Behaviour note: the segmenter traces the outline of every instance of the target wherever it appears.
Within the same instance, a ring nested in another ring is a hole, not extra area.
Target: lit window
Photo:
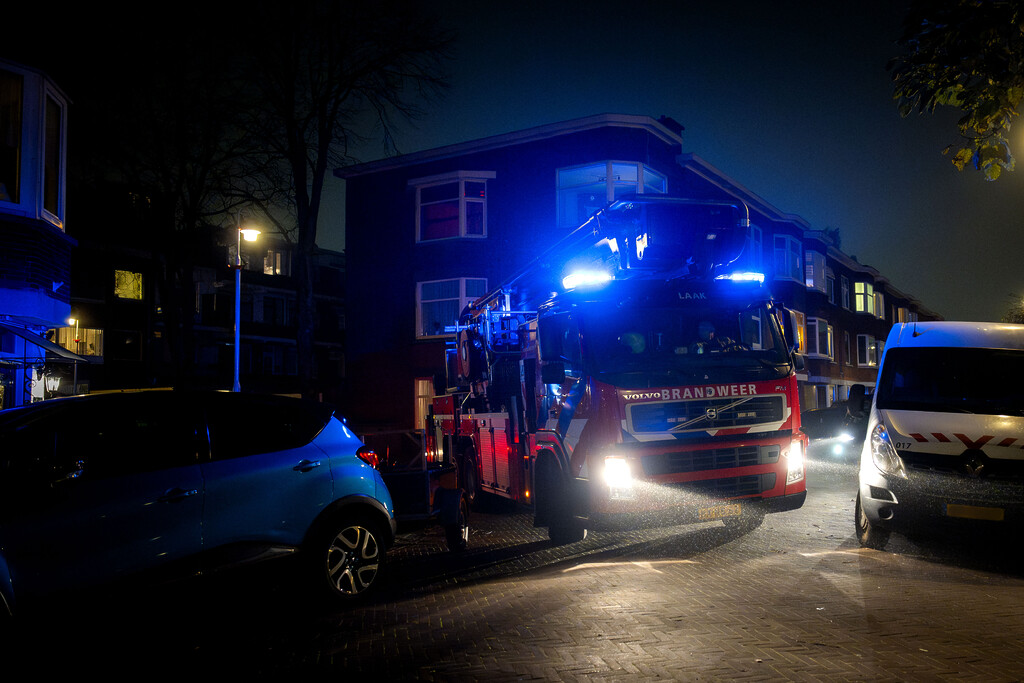
[[[463,309],[482,295],[486,293],[487,281],[481,278],[460,278],[456,279],[423,282],[417,283],[417,338],[454,335],[454,327]]]
[[[805,327],[806,318],[803,312],[793,311],[796,318],[796,332],[798,348],[798,351],[802,353],[806,353],[808,348]]]
[[[290,275],[290,265],[289,252],[280,250],[269,249],[264,258],[264,266],[263,273],[269,275]]]
[[[802,246],[799,240],[789,235],[775,235],[774,240],[774,262],[776,279],[788,279],[804,283],[803,270]]]
[[[142,274],[123,270],[115,270],[115,277],[114,292],[115,296],[121,299],[138,300],[142,300],[143,296],[143,281]]]
[[[57,328],[54,341],[60,346],[79,355],[86,356],[104,356],[104,331],[100,329],[89,328],[77,326]]]
[[[884,311],[884,298],[882,292],[875,292],[874,297],[874,312],[877,317],[883,320],[885,316]]]
[[[417,211],[416,220],[418,242],[464,237],[481,238],[487,236],[487,179],[496,177],[493,172],[475,172],[461,171],[454,174],[417,179],[409,182],[416,188]]]
[[[642,163],[601,161],[585,165],[560,169],[556,172],[558,212],[558,223],[560,227],[574,227],[583,223],[594,213],[608,205],[616,198],[630,194],[663,194],[667,192],[667,177]]]
[[[875,300],[873,287],[873,283],[863,282],[854,282],[855,304],[855,310],[860,313],[866,313],[874,315],[874,306]]]
[[[426,378],[415,378],[415,393],[414,420],[413,429],[426,429],[426,420],[434,393],[433,379],[428,377]]]
[[[826,278],[825,256],[819,252],[805,251],[805,284],[807,288],[814,289],[826,293],[828,289]]]

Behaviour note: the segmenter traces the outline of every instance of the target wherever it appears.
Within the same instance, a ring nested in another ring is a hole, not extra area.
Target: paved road
[[[1024,680],[1024,574],[1017,560],[981,547],[893,539],[886,553],[859,549],[853,534],[852,512],[855,475],[853,466],[812,461],[809,477],[811,493],[803,509],[768,517],[761,528],[741,538],[730,535],[720,523],[628,533],[593,534],[581,543],[553,549],[524,513],[493,512],[475,515],[471,550],[459,555],[444,553],[441,535],[435,528],[403,533],[392,555],[390,587],[371,602],[346,610],[310,609],[280,569],[255,571],[242,578],[230,575],[90,611],[29,627],[16,640],[23,655],[36,661],[53,651],[64,665],[138,675],[147,672],[192,674],[210,669],[232,674],[341,673],[391,680],[586,680],[1007,681]]]

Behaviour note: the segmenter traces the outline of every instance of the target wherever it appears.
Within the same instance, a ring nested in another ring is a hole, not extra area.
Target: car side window
[[[201,445],[196,428],[197,421],[184,403],[169,392],[165,394],[131,394],[102,396],[70,414],[67,420],[57,428],[55,448],[59,458],[80,463],[82,479],[106,478],[197,464]]]
[[[207,408],[207,421],[209,429],[211,456],[212,460],[222,460],[296,448],[306,445],[321,431],[333,412],[321,404],[280,397],[225,393],[212,395]]]

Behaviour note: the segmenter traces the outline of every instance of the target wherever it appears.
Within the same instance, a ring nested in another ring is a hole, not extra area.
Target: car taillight
[[[357,450],[356,455],[362,460],[372,467],[377,469],[379,464],[379,458],[375,451],[371,448],[364,445]]]

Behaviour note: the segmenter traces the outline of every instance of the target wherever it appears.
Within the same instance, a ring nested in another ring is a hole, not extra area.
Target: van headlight
[[[790,446],[787,458],[787,485],[801,481],[804,477],[804,464],[803,445],[801,441],[793,441]]]
[[[907,474],[903,462],[892,445],[884,424],[879,422],[872,431],[870,438],[870,445],[872,460],[875,466],[880,472],[897,476],[907,479]]]

